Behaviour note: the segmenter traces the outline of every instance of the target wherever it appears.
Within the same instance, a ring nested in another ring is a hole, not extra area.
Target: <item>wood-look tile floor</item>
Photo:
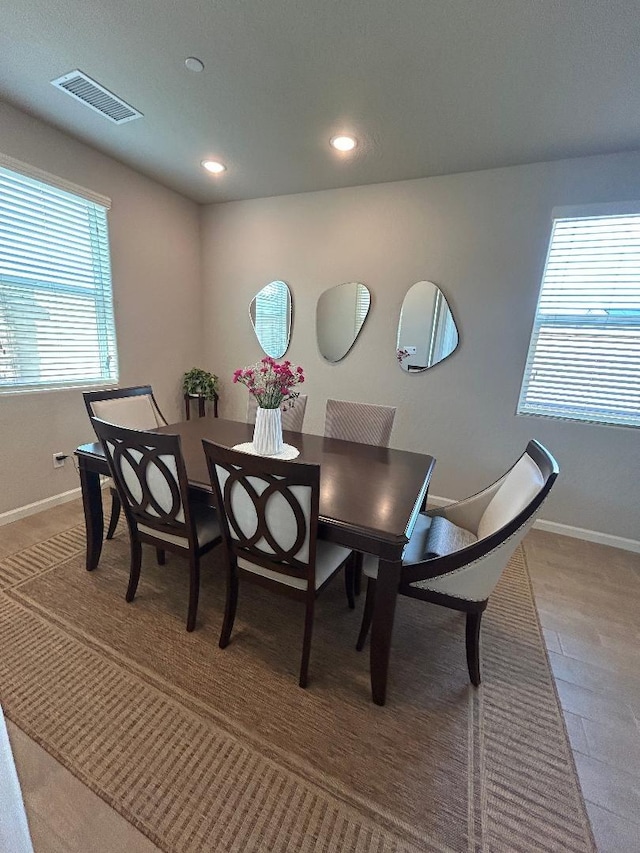
[[[640,853],[640,555],[534,530],[524,543],[540,617],[580,779],[598,848],[603,853]],[[150,853],[159,849],[10,722],[8,726],[36,853]],[[82,509],[77,501],[0,528],[0,557],[12,553],[82,521]]]

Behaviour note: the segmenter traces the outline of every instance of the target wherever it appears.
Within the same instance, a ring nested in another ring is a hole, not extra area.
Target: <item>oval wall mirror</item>
[[[286,352],[289,345],[291,325],[292,303],[290,291],[286,283],[278,280],[268,284],[259,291],[253,299],[249,307],[250,318],[259,343],[265,353],[273,358],[281,358]]]
[[[344,358],[355,342],[365,322],[370,306],[370,293],[366,285],[356,282],[350,282],[335,286],[322,293],[318,300],[316,312],[316,325],[318,348],[323,357],[329,362],[337,362]]]
[[[396,356],[400,367],[407,372],[422,372],[450,356],[458,345],[459,337],[456,324],[444,294],[433,282],[421,281],[414,284],[407,293],[403,301],[398,328]]]

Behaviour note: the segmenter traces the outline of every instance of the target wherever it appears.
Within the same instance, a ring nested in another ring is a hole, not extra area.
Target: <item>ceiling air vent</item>
[[[74,70],[50,82],[60,89],[115,123],[120,124],[143,117],[141,113],[98,83],[79,70]]]

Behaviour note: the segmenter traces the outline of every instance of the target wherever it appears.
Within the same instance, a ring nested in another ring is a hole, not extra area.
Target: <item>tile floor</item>
[[[540,617],[580,779],[598,848],[603,853],[640,853],[640,555],[534,530],[524,542]],[[150,853],[159,849],[10,722],[8,728],[21,781],[36,853]],[[0,558],[82,521],[80,503],[76,501],[0,528]]]

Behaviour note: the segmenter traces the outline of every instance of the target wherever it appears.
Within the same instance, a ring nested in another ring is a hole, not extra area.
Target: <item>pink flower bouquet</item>
[[[293,405],[295,400],[299,395],[298,391],[293,390],[295,386],[305,381],[304,372],[301,366],[293,367],[289,360],[280,363],[266,355],[261,361],[254,365],[236,370],[233,375],[233,382],[244,384],[255,398],[259,408],[272,409],[280,408],[284,402],[290,403],[285,409]]]

